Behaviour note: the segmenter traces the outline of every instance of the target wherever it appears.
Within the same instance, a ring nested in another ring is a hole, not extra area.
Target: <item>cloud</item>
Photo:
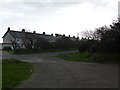
[[[25,0],[15,0],[17,1],[11,0],[9,1],[5,0],[1,0],[0,11],[0,17],[1,24],[0,28],[1,28],[4,33],[5,33],[7,27],[9,26],[14,29],[16,30],[24,28],[27,28],[32,30],[36,30],[37,32],[41,32],[45,31],[47,33],[56,33],[76,35],[78,34],[76,33],[87,29],[90,30],[94,30],[94,28],[96,28],[106,24],[108,25],[113,22],[111,21],[117,18],[117,1],[119,0],[68,0],[62,0],[58,2],[58,0],[51,0],[39,1],[35,0],[33,3],[32,0],[29,2]]]
[[[65,24],[64,23],[69,25],[71,23],[70,27],[72,24],[72,26],[76,25],[74,26],[78,25],[85,26],[85,25],[90,26],[94,26],[98,24],[98,25],[108,23],[108,18],[109,20],[109,21],[113,19],[113,17],[110,12],[107,12],[103,10],[104,8],[104,7],[99,10],[97,8],[96,10],[94,4],[88,3],[84,3],[80,4],[71,6],[61,9],[62,10],[58,12],[61,13],[62,17],[61,15],[60,18],[56,19],[55,17],[55,21],[64,22],[61,24]],[[100,23],[95,23],[95,22],[99,22]],[[92,24],[94,25],[91,25]]]

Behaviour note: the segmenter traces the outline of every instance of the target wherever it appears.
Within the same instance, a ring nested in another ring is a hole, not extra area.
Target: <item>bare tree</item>
[[[94,31],[85,31],[83,32],[82,33],[82,34],[85,38],[90,39],[94,39]]]

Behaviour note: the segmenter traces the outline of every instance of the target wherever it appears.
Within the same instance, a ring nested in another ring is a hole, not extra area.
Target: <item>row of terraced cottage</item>
[[[7,30],[7,31],[2,38],[3,38],[3,43],[1,43],[1,48],[3,49],[5,47],[11,47],[9,48],[13,49],[13,42],[17,43],[18,45],[19,43],[19,47],[22,48],[26,48],[22,40],[25,38],[25,34],[31,36],[29,37],[33,37],[35,35],[41,38],[43,38],[52,43],[53,42],[55,42],[55,40],[64,36],[66,37],[68,36],[63,35],[59,34],[55,34],[55,37],[52,33],[51,35],[45,34],[45,32],[43,32],[43,34],[36,33],[36,31],[32,32],[26,32],[25,29],[23,29],[20,31],[11,30],[9,26]],[[68,38],[69,38],[74,41],[78,40],[79,38],[74,36],[72,37],[71,38],[69,34]]]

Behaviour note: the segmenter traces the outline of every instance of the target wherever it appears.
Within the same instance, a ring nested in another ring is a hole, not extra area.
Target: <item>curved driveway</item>
[[[118,65],[116,64],[101,64],[91,63],[77,62],[67,61],[54,57],[54,56],[65,52],[59,52],[57,53],[50,53],[38,54],[20,55],[8,55],[8,57],[6,57],[4,53],[3,56],[3,57],[10,58],[10,57],[15,58],[17,58],[23,61],[26,61],[32,63],[33,67],[33,73],[29,79],[24,81],[20,86],[19,84],[17,88],[118,88]],[[64,53],[68,53],[70,52],[66,52]]]

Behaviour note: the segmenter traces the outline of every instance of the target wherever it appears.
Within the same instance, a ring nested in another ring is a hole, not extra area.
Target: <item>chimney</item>
[[[65,37],[65,34],[62,35]]]
[[[45,32],[43,32],[43,35],[45,35]]]
[[[34,35],[36,32],[37,31],[33,31]]]
[[[25,32],[25,29],[22,29],[22,32]]]
[[[60,35],[59,34],[55,34],[56,37]]]
[[[50,35],[53,36],[53,33]]]
[[[8,31],[10,31],[10,27],[8,27]]]

